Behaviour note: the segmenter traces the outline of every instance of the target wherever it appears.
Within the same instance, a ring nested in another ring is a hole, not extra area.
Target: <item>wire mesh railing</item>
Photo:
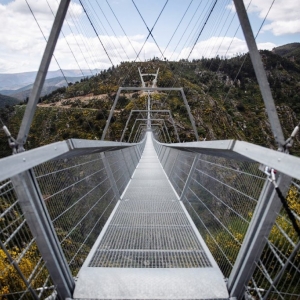
[[[54,161],[47,162],[38,166],[34,169],[36,177],[53,224],[69,266],[74,276],[77,274],[96,239],[100,233],[116,203],[119,199],[114,192],[104,160],[107,160],[115,182],[120,194],[123,192],[139,160],[136,150],[134,147],[105,153],[105,155],[95,154]]]
[[[266,180],[266,175],[259,168],[259,163],[190,152],[167,147],[155,141],[154,145],[165,171],[179,196],[185,205],[192,218],[224,275],[227,279],[233,270],[234,266]],[[278,216],[268,238],[264,240],[266,245],[259,259],[255,264],[255,269],[252,279],[245,287],[252,299],[300,299],[300,267],[300,245],[299,238],[286,213],[283,209]],[[287,195],[287,200],[298,223],[300,226],[300,182],[294,179]]]
[[[263,254],[257,264],[252,279],[246,289],[257,299],[288,299],[292,300],[300,298],[300,239],[291,222],[285,210],[283,208],[277,217],[274,225],[272,228],[263,251]],[[294,179],[286,197],[289,206],[299,225],[300,225],[300,181]]]
[[[38,187],[37,189],[46,208],[67,263],[73,276],[76,276],[108,218],[130,179],[143,151],[144,142],[134,146],[125,148],[117,148],[113,151],[83,155],[82,150],[80,156],[66,155],[61,159],[56,159],[45,162],[34,167],[31,172]],[[0,183],[0,223],[1,227],[0,268],[0,299],[42,299],[56,292],[55,280],[51,280],[49,272],[39,250],[33,233],[27,223],[23,212],[24,206],[20,206],[16,191],[11,181],[7,179]],[[113,186],[117,187],[117,193]]]
[[[0,299],[42,299],[52,294],[54,287],[48,271],[37,247],[35,239],[32,235],[20,206],[13,186],[10,180],[0,182],[0,272]]]

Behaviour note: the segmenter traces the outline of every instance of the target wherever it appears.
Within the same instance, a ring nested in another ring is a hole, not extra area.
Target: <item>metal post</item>
[[[122,155],[125,163],[129,178],[128,182],[130,179],[132,174],[131,173],[129,168],[128,163],[125,157],[123,150],[121,150]]]
[[[136,154],[138,158],[138,162],[140,159],[142,154],[139,148],[140,147],[134,147]]]
[[[164,125],[169,141],[169,143],[171,143],[171,139],[167,128],[164,120]]]
[[[135,158],[133,155],[133,154],[132,150],[133,151],[132,147],[128,149],[130,154],[131,159],[133,164],[133,171],[135,168],[137,162],[138,164],[138,160],[136,163]],[[131,175],[132,177],[132,172]],[[136,145],[135,147],[137,147]]]
[[[120,86],[119,88],[116,95],[112,108],[111,108],[109,116],[102,134],[101,140],[104,140],[110,123],[111,119],[115,109],[115,107],[118,101],[120,94],[120,93],[122,89]]]
[[[162,124],[160,124],[161,131],[164,137],[164,143],[167,143],[168,142],[166,136],[165,131],[164,133],[164,128]]]
[[[280,280],[280,279],[289,265],[292,263],[292,259],[299,253],[300,247],[300,240],[297,244],[281,269],[273,280],[268,290],[265,294],[263,298],[263,300],[267,300],[269,296],[269,295],[275,286]]]
[[[27,288],[30,292],[33,299],[38,300],[39,300],[39,298],[35,290],[31,287],[30,283],[26,278],[21,270],[19,265],[14,259],[3,243],[1,239],[0,240],[0,247],[6,255],[7,259],[9,262],[14,268],[22,280],[25,284]]]
[[[176,126],[175,127],[175,123],[170,110],[151,110],[152,114],[153,112],[158,113],[168,113],[171,120],[172,126],[173,124],[175,134],[179,143],[180,143],[180,141]],[[147,110],[132,110],[132,112],[146,112],[147,114]],[[180,88],[177,88],[175,89],[180,91]],[[126,88],[121,88],[124,89]]]
[[[136,132],[134,137],[133,142],[136,142],[136,140],[138,133],[141,128],[141,126],[144,126],[141,124],[139,124],[139,126]],[[132,130],[129,137],[130,139],[133,131],[133,127]],[[129,138],[127,142],[131,141],[130,140]]]
[[[48,270],[57,290],[60,299],[64,299],[68,297],[71,297],[75,286],[70,270],[64,255],[46,207],[40,190],[34,174],[33,170],[28,170],[17,175],[11,178],[13,184],[21,207],[27,222],[35,238],[39,250],[46,264]]]
[[[244,4],[242,0],[233,0],[235,5],[236,9],[240,22],[248,47],[250,56],[255,73],[258,81],[262,96],[267,110],[268,116],[273,134],[276,142],[281,151],[285,142],[284,137],[280,123],[277,113],[275,105],[267,78],[261,59],[255,40],[250,23],[248,17]]]
[[[188,113],[190,121],[192,125],[192,127],[194,131],[195,136],[197,141],[199,141],[199,138],[197,130],[195,125],[195,121],[194,118],[191,113],[189,104],[188,104],[183,88],[181,88],[181,94],[184,101],[184,103]]]
[[[49,66],[60,32],[66,14],[69,6],[70,0],[61,0],[50,34],[43,56],[41,62],[33,87],[30,94],[29,99],[17,138],[17,145],[18,147],[17,152],[24,152],[24,145],[27,139],[30,128],[36,109],[36,108]]]
[[[150,98],[151,100],[150,96],[150,92],[148,91],[147,106],[147,129],[150,130],[151,128],[151,123],[150,108],[151,110],[150,105]]]
[[[131,138],[133,132],[137,121],[137,119],[136,119],[131,129],[131,131],[127,142],[129,142]]]
[[[120,198],[119,188],[118,190],[118,188],[114,177],[109,163],[106,157],[104,152],[101,152],[100,155],[104,165],[110,183],[113,191],[117,200],[121,199]]]
[[[142,83],[142,87],[145,88],[145,83],[143,79],[142,73],[141,72],[139,67],[138,69],[139,73]]]
[[[175,157],[174,162],[171,168],[169,173],[170,175],[169,176],[170,181],[171,179],[171,175],[173,171],[175,165],[178,157],[179,155],[179,151],[177,151],[176,158]],[[166,161],[167,163],[167,160]]]
[[[280,199],[278,197],[273,184],[267,180],[266,180],[248,229],[233,268],[229,277],[227,286],[231,297],[235,297],[240,300],[245,292],[245,288],[250,280],[255,269],[256,263],[260,257],[277,216],[282,206]],[[289,188],[291,182],[291,178],[285,175],[281,174],[278,180],[278,184],[283,194],[285,195]]]
[[[148,121],[148,119],[146,118],[137,118],[134,123],[131,129],[131,131],[127,142],[129,142],[131,138],[133,132],[136,125],[137,121]],[[171,140],[165,124],[165,120],[160,118],[161,119],[154,118],[156,119],[152,119],[152,121],[162,121],[164,122],[164,126],[166,130],[170,143],[171,141]],[[136,141],[135,139],[137,135],[137,134],[136,132],[134,139],[133,138],[134,143]],[[137,130],[138,133],[141,125],[141,124],[139,124],[139,126]],[[165,135],[165,134],[163,131],[164,137]],[[165,139],[167,142],[166,136]],[[161,129],[163,130],[163,128]],[[148,130],[148,127],[147,128]]]
[[[171,149],[167,147],[162,147],[164,150],[165,151],[160,153],[162,153],[161,158],[161,163],[164,167],[166,160],[167,162],[168,156],[169,158],[169,154],[171,150]]]
[[[174,128],[177,139],[180,144],[180,140],[177,130],[174,120],[171,114],[171,112],[169,112],[170,117]]]
[[[197,166],[199,155],[200,154],[196,154],[194,158],[193,162],[186,181],[184,187],[180,196],[180,200],[183,201],[183,199],[188,189],[192,178],[194,173]]]
[[[134,153],[136,157],[136,166],[138,163],[140,158],[139,157],[137,151],[138,146],[134,146],[136,147],[133,147]]]
[[[127,120],[124,128],[122,134],[120,141],[121,142],[122,142],[126,131],[127,131],[128,125],[132,115],[132,109],[130,112],[129,118]]]

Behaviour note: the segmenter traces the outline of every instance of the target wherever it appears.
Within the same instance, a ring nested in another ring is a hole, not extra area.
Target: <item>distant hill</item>
[[[16,73],[8,74],[4,73],[0,73],[0,91],[3,90],[16,90],[31,84],[34,82],[37,73],[35,70],[31,72]],[[91,70],[81,70],[83,71],[77,70],[63,70],[64,75],[67,77],[83,77],[82,72],[84,73],[84,76],[90,76],[92,75],[90,71]],[[61,70],[56,70],[58,71],[48,71],[46,78],[47,79],[58,77],[63,77]],[[94,73],[98,73],[102,70],[95,69],[91,71]]]
[[[0,94],[0,108],[2,108],[8,105],[10,106],[15,105],[20,103],[20,101],[18,99],[5,95]]]
[[[42,90],[41,95],[42,96],[46,95],[59,88],[67,85],[66,81],[64,77],[54,77],[56,78],[46,79]],[[0,90],[0,93],[4,95],[10,96],[22,101],[28,97],[33,86],[33,84],[30,84],[26,86],[15,90]],[[68,83],[73,83],[78,82],[83,78],[81,77],[66,77]]]
[[[288,59],[293,60],[297,63],[300,64],[300,43],[292,43],[277,47],[272,50],[273,52],[274,53],[283,57],[290,58]]]

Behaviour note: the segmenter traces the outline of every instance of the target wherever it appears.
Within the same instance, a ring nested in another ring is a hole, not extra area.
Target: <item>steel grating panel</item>
[[[133,178],[131,182],[131,188],[138,187],[149,187],[163,189],[163,190],[165,189],[169,191],[172,191],[173,194],[174,192],[171,188],[171,187],[165,185],[169,183],[168,182],[167,180],[153,180],[155,179],[149,180],[144,180]]]
[[[190,225],[182,225],[176,226],[172,225],[164,226],[154,226],[148,227],[147,225],[141,226],[136,225],[128,227],[124,225],[110,225],[97,250],[106,249],[114,249],[118,250],[122,249],[143,250],[161,249],[166,250],[202,250],[201,245],[197,239]],[[89,266],[94,266],[92,261]]]
[[[173,201],[179,201],[174,199],[174,196],[173,191],[171,188],[165,189],[154,189],[151,187],[143,186],[145,187],[141,187],[135,186],[137,187],[131,187],[131,189],[127,191],[126,195],[127,199],[131,199],[135,198],[136,199],[140,199],[140,201],[151,199],[153,201],[155,201],[155,199],[159,199],[158,201],[170,200]],[[147,196],[141,197],[140,197],[141,193],[143,193]],[[150,195],[152,196],[150,198],[149,194]]]
[[[144,152],[131,181],[113,217],[110,222],[104,235],[101,240],[95,253],[89,264],[90,267],[152,268],[187,268],[212,267],[190,223],[181,206],[177,196],[171,186],[160,164],[151,141],[146,144]]]
[[[210,263],[206,260],[204,260],[205,256],[203,255],[203,251],[169,251],[171,250],[163,251],[156,250],[154,251],[146,251],[118,250],[120,251],[112,250],[102,250],[95,255],[93,259],[93,267],[105,267],[128,268],[186,268],[193,267],[200,268]]]
[[[180,206],[179,201],[175,200],[173,202],[171,201],[160,201],[162,202],[156,201],[150,202],[146,201],[142,202],[143,201],[128,201],[128,205],[122,201],[119,206],[122,208],[122,212],[118,211],[117,210],[117,214],[119,214],[129,212],[134,213],[132,212],[141,213],[153,213],[155,212],[163,214],[164,213],[174,213],[179,214],[184,212],[180,211]]]
[[[223,277],[209,251],[187,213],[184,207],[162,168],[153,146],[151,139],[148,135],[145,148],[140,161],[125,191],[92,249],[79,274],[73,298],[107,299],[228,299],[228,294]]]
[[[114,217],[110,223],[115,226],[126,224],[126,226],[168,226],[172,225],[173,226],[188,226],[190,225],[184,213],[167,213],[163,212],[155,213],[151,213],[129,212],[124,212],[121,214],[116,213]]]

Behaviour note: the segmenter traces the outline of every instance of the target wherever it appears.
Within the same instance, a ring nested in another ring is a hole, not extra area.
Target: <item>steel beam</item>
[[[17,152],[24,152],[24,145],[27,139],[30,128],[36,109],[36,108],[49,66],[60,32],[69,6],[70,0],[61,0],[50,34],[43,56],[41,62],[37,75],[31,91],[24,115],[17,138],[16,142],[18,147]]]
[[[11,266],[12,265],[16,271],[18,275],[24,283],[31,294],[32,298],[33,299],[37,300],[41,299],[38,296],[36,292],[24,275],[19,265],[12,256],[10,252],[8,251],[6,247],[3,243],[1,239],[0,240],[0,247],[4,253],[6,257],[6,258],[9,262]],[[24,295],[24,294],[22,295],[23,297]],[[20,295],[21,296],[21,292]]]
[[[136,119],[132,128],[127,142],[129,143],[133,132],[136,125],[136,122],[139,121],[148,121],[148,119],[146,118],[140,118]],[[169,140],[170,144],[171,142],[171,140],[168,132],[167,129],[165,122],[165,119],[157,118],[153,119],[150,120],[154,121],[163,121],[164,127],[167,133]],[[166,142],[168,141],[165,138]]]
[[[47,161],[55,159],[62,159],[82,155],[86,155],[100,152],[104,152],[118,150],[128,147],[137,146],[133,143],[130,144],[126,143],[104,141],[76,139],[70,139],[68,140],[54,143],[17,154],[0,159],[0,181],[4,180],[36,166]]]
[[[183,88],[181,90],[181,94],[188,113],[191,124],[194,131],[195,136],[197,141],[199,141],[199,138],[198,133],[196,127],[194,118],[191,113],[190,107],[187,101]]]
[[[120,193],[118,188],[109,163],[105,155],[105,153],[101,153],[100,155],[104,165],[108,178],[113,191],[116,198],[116,200],[120,200]]]
[[[251,278],[256,267],[257,262],[260,258],[267,241],[268,237],[282,206],[281,202],[273,185],[270,181],[266,180],[248,229],[233,268],[228,280],[227,286],[231,297],[235,297],[238,299],[242,299],[246,288]],[[288,176],[281,174],[278,180],[278,185],[283,194],[286,194],[290,186],[291,178]]]
[[[249,161],[258,162],[264,165],[269,166],[277,170],[294,178],[300,179],[300,168],[294,167],[300,165],[300,158],[288,154],[263,147],[242,141],[228,140],[222,140],[218,141],[211,141],[191,142],[185,143],[163,144],[168,147],[177,149],[187,151],[222,157],[235,159],[245,161]]]
[[[180,91],[181,89],[182,88],[177,88],[173,87],[169,88],[170,87],[120,87],[121,90],[130,91]]]
[[[46,264],[48,270],[53,281],[59,296],[59,299],[63,300],[68,297],[71,297],[75,286],[73,278],[62,250],[54,228],[46,207],[40,190],[34,174],[33,170],[28,170],[17,175],[11,178],[14,188],[19,200],[20,205],[30,229],[34,236],[39,250]]]
[[[196,154],[195,156],[192,164],[187,178],[185,183],[184,187],[180,196],[180,199],[182,202],[188,189],[193,176],[198,162],[199,154]]]
[[[170,110],[150,110],[150,112],[161,113],[168,113],[173,125],[175,134],[177,139],[179,143],[180,141],[176,126],[174,121]],[[129,117],[127,120],[124,128],[122,134],[120,141],[121,142],[122,142],[126,131],[128,127],[129,122],[132,116],[132,113],[136,113],[136,112],[140,113],[143,112],[147,113],[149,111],[147,110],[131,110]],[[133,130],[131,130],[131,132],[127,142],[129,142],[130,141]],[[168,131],[167,132],[168,136],[171,143],[171,140]],[[134,140],[135,142],[135,139]]]
[[[117,103],[121,92],[121,89],[123,88],[119,88],[116,95],[112,108],[111,108],[109,116],[102,134],[101,140],[104,140],[110,123],[112,117]]]
[[[120,142],[122,142],[126,131],[128,127],[128,125],[132,115],[132,109],[130,112],[129,118],[127,120],[121,136]]]
[[[272,95],[269,84],[257,46],[255,40],[249,20],[244,4],[243,0],[233,0],[236,8],[237,14],[239,18],[240,22],[248,47],[252,63],[259,85],[261,92],[267,111],[268,116],[273,134],[276,141],[280,150],[282,150],[285,142],[284,137],[280,123],[277,113],[275,104]]]
[[[180,139],[178,134],[177,129],[175,125],[175,123],[170,110],[151,110],[151,112],[164,113],[168,113],[170,118],[172,122],[172,124],[174,128],[175,134],[179,143],[180,143]],[[147,112],[147,110],[132,110],[132,112]]]

